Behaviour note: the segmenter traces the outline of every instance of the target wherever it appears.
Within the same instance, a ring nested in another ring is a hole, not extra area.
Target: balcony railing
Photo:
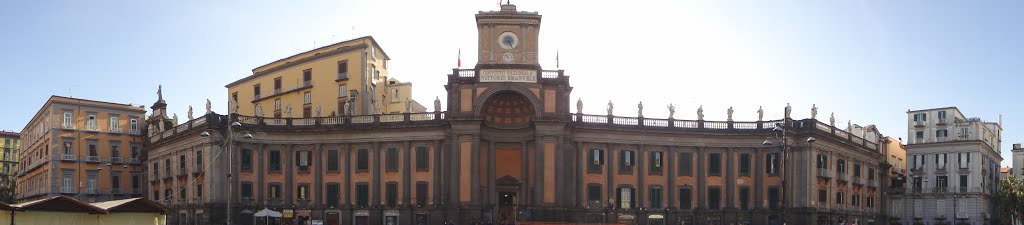
[[[846,177],[844,172],[840,171],[838,172],[837,173],[837,180],[842,181],[847,181]]]
[[[63,193],[75,193],[76,191],[75,192],[75,187],[68,187],[64,186],[66,187],[61,187],[62,194]]]
[[[88,124],[86,130],[91,131],[99,131],[98,126],[94,124],[90,124],[89,126]]]
[[[121,128],[117,127],[110,127],[108,130],[108,132],[115,133],[120,133],[122,132]]]
[[[923,188],[921,187],[912,187],[912,193],[918,194],[923,192]]]
[[[862,181],[861,177],[857,176],[853,176],[855,177],[852,177],[852,183],[857,184],[863,184]]]
[[[72,154],[62,154],[62,155],[61,159],[64,160],[72,161],[76,160],[76,156]]]
[[[89,162],[99,162],[99,157],[97,156],[87,156],[86,161]]]
[[[63,123],[62,126],[63,129],[76,129],[76,125],[73,123]]]
[[[121,158],[119,157],[111,157],[111,162],[114,163],[121,163]]]
[[[347,75],[347,72],[342,72],[344,73],[338,73],[337,76],[337,80],[345,80],[349,79]]]
[[[830,171],[826,169],[818,168],[818,176],[824,178],[831,178],[831,176]]]
[[[959,193],[967,193],[968,191],[968,187],[959,187],[958,190]]]
[[[141,134],[141,130],[137,129],[129,129],[129,134],[134,135],[139,135]]]
[[[934,187],[933,192],[934,193],[946,193],[948,191],[948,187]]]
[[[91,188],[86,188],[86,193],[89,194],[97,194],[98,192],[98,188],[93,187]]]

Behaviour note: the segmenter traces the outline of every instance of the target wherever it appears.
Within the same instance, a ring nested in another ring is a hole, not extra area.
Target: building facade
[[[906,160],[907,155],[907,151],[901,138],[886,137],[883,142],[883,155],[887,155],[886,162],[889,168],[886,177],[886,200],[884,203],[884,211],[887,217],[886,224],[900,224],[900,219],[903,212],[901,203],[906,190],[907,177],[908,173],[907,168],[908,164]]]
[[[1024,177],[1024,149],[1019,142],[1013,145],[1012,151],[1012,160],[1011,164],[1012,166],[1009,175],[1019,177]]]
[[[305,117],[255,115],[242,103],[237,113],[223,115],[211,113],[187,122],[150,131],[146,151],[150,160],[150,197],[172,207],[169,224],[222,224],[229,218],[236,224],[254,224],[253,213],[266,208],[282,212],[284,224],[299,224],[311,220],[322,220],[327,224],[439,224],[446,220],[465,225],[473,221],[535,221],[644,224],[783,224],[834,224],[847,221],[871,224],[884,218],[876,202],[884,200],[879,188],[887,172],[882,153],[881,135],[872,127],[854,132],[815,120],[789,118],[790,106],[784,118],[753,121],[704,121],[702,115],[696,119],[646,118],[641,115],[613,116],[610,102],[608,115],[582,115],[583,102],[570,100],[570,78],[561,70],[543,70],[538,63],[537,47],[541,16],[535,12],[521,12],[508,3],[500,10],[476,14],[479,36],[479,63],[472,69],[455,69],[446,78],[447,106],[435,101],[433,111],[375,114],[358,107],[361,114]],[[228,85],[231,90],[253,89],[250,77]],[[154,116],[151,123],[162,124],[165,117]],[[369,105],[371,101],[356,99],[353,103]],[[355,55],[365,57],[365,49]],[[164,111],[154,107],[154,115]]]
[[[138,106],[56,96],[51,96],[30,121],[22,131],[22,144],[19,153],[17,199],[21,201],[40,199],[60,195],[70,196],[83,201],[92,202],[141,196],[144,188],[142,160],[143,128],[145,116],[145,109]]]
[[[367,36],[351,40],[344,41],[287,57],[253,69],[252,75],[226,85],[230,99],[238,102],[238,113],[245,115],[255,115],[280,118],[305,118],[350,115],[363,115],[410,111],[425,110],[420,104],[412,100],[411,83],[403,83],[389,76],[388,69],[389,57],[371,36]]]
[[[893,197],[893,205],[898,208],[890,215],[897,216],[898,224],[992,224],[1000,217],[994,214],[993,196],[998,193],[999,171],[1002,159],[1000,155],[1001,135],[1002,129],[1000,123],[986,122],[980,119],[966,117],[955,107],[908,111],[908,144],[906,144],[909,172],[906,188],[900,195]]]
[[[14,190],[18,169],[18,157],[20,134],[15,132],[0,131],[0,148],[2,152],[0,156],[0,179],[0,191],[4,191],[4,194],[0,194],[0,197],[13,197]]]

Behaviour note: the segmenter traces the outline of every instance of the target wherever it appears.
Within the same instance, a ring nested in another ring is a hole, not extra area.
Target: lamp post
[[[226,224],[231,225],[231,205],[233,194],[233,184],[231,181],[232,176],[231,172],[232,168],[232,156],[233,154],[230,149],[235,135],[239,135],[245,139],[251,139],[253,136],[249,131],[241,131],[236,134],[232,130],[233,127],[241,127],[240,123],[231,119],[233,114],[229,113],[227,116],[230,125],[226,128],[226,132],[222,133],[220,130],[210,129],[199,134],[202,137],[207,137],[211,136],[210,130],[219,134],[225,139],[222,144],[222,149],[227,152],[228,162],[226,177],[227,176],[228,195],[226,199]]]
[[[784,123],[776,123],[773,129],[774,138],[767,138],[762,145],[769,146],[779,145],[782,151],[781,158],[779,162],[782,171],[781,180],[783,187],[781,191],[782,198],[780,206],[781,208],[781,224],[786,224],[785,221],[786,213],[788,205],[786,196],[789,189],[787,181],[786,181],[788,172],[785,159],[788,158],[789,151],[787,151],[789,147],[787,135],[787,129]],[[817,140],[813,137],[809,137],[805,140],[809,145]]]

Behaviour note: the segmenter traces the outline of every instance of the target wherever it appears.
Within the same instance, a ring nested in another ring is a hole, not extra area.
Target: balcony
[[[830,171],[826,169],[818,168],[818,177],[825,178],[827,179],[832,177],[831,176]]]
[[[112,127],[108,129],[108,132],[113,133],[122,133],[122,130],[118,127]]]
[[[918,127],[918,128],[926,126],[925,125],[925,121],[915,121],[914,123],[914,127]]]
[[[855,176],[853,177],[852,178],[852,183],[861,185],[863,184],[862,179],[860,176]]]
[[[192,173],[195,175],[201,174],[203,172],[203,168],[199,167],[196,167],[193,171]]]
[[[940,126],[944,126],[947,125],[947,121],[946,118],[939,118],[936,123],[936,125]]]
[[[912,189],[912,193],[919,194],[923,192],[923,188],[921,187],[913,187]]]
[[[61,187],[62,194],[63,193],[75,193],[76,191],[75,192],[75,187],[68,187],[64,186],[66,187]]]
[[[99,162],[99,157],[97,156],[87,156],[86,161],[89,162]]]
[[[71,161],[75,161],[76,160],[76,156],[72,154],[62,154],[61,160]]]
[[[129,163],[140,163],[140,160],[137,158],[131,158],[129,161]]]
[[[867,182],[866,182],[868,186],[873,187],[877,187],[877,183],[875,179],[868,179]]]
[[[844,172],[837,172],[837,180],[842,181],[847,181],[847,177],[846,179],[845,174]]]
[[[185,168],[180,168],[178,171],[178,172],[177,176],[179,177],[183,177],[187,175],[189,173],[187,173]]]
[[[342,72],[344,73],[339,73],[338,72],[336,81],[340,81],[347,80],[349,79],[347,75],[347,72]]]
[[[934,190],[933,193],[947,193],[948,191],[948,187],[934,187],[933,190]]]
[[[88,125],[86,129],[88,131],[99,131],[98,126],[94,124],[90,124],[92,125]]]
[[[280,94],[281,93],[281,89],[279,88],[275,88],[273,91],[274,95]]]
[[[958,190],[959,193],[967,193],[968,191],[968,187],[959,187]]]
[[[141,134],[141,130],[137,129],[129,129],[129,134],[134,135],[139,135]]]
[[[62,126],[63,129],[76,129],[76,125],[73,123],[63,123]]]
[[[261,95],[260,97],[260,94],[254,94],[253,99],[260,99]]]
[[[98,188],[94,187],[89,187],[91,188],[86,188],[86,192],[84,193],[89,194],[97,194],[99,193]]]
[[[111,157],[111,163],[120,163],[122,162],[120,157]]]
[[[905,188],[901,187],[891,187],[887,188],[887,193],[890,194],[902,194],[905,192]]]

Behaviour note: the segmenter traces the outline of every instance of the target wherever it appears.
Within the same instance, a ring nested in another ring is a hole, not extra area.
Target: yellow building
[[[350,114],[361,115],[408,111],[421,112],[426,109],[411,100],[411,84],[401,82],[388,76],[388,63],[390,59],[373,38],[368,36],[329,45],[281,59],[253,69],[251,75],[227,85],[230,100],[237,102],[238,114],[285,118],[303,118]]]
[[[0,172],[0,189],[7,191],[6,187],[12,187],[16,179],[15,178],[17,174],[17,166],[18,158],[17,156],[19,147],[20,133],[0,131],[0,149],[3,149],[0,153]]]

